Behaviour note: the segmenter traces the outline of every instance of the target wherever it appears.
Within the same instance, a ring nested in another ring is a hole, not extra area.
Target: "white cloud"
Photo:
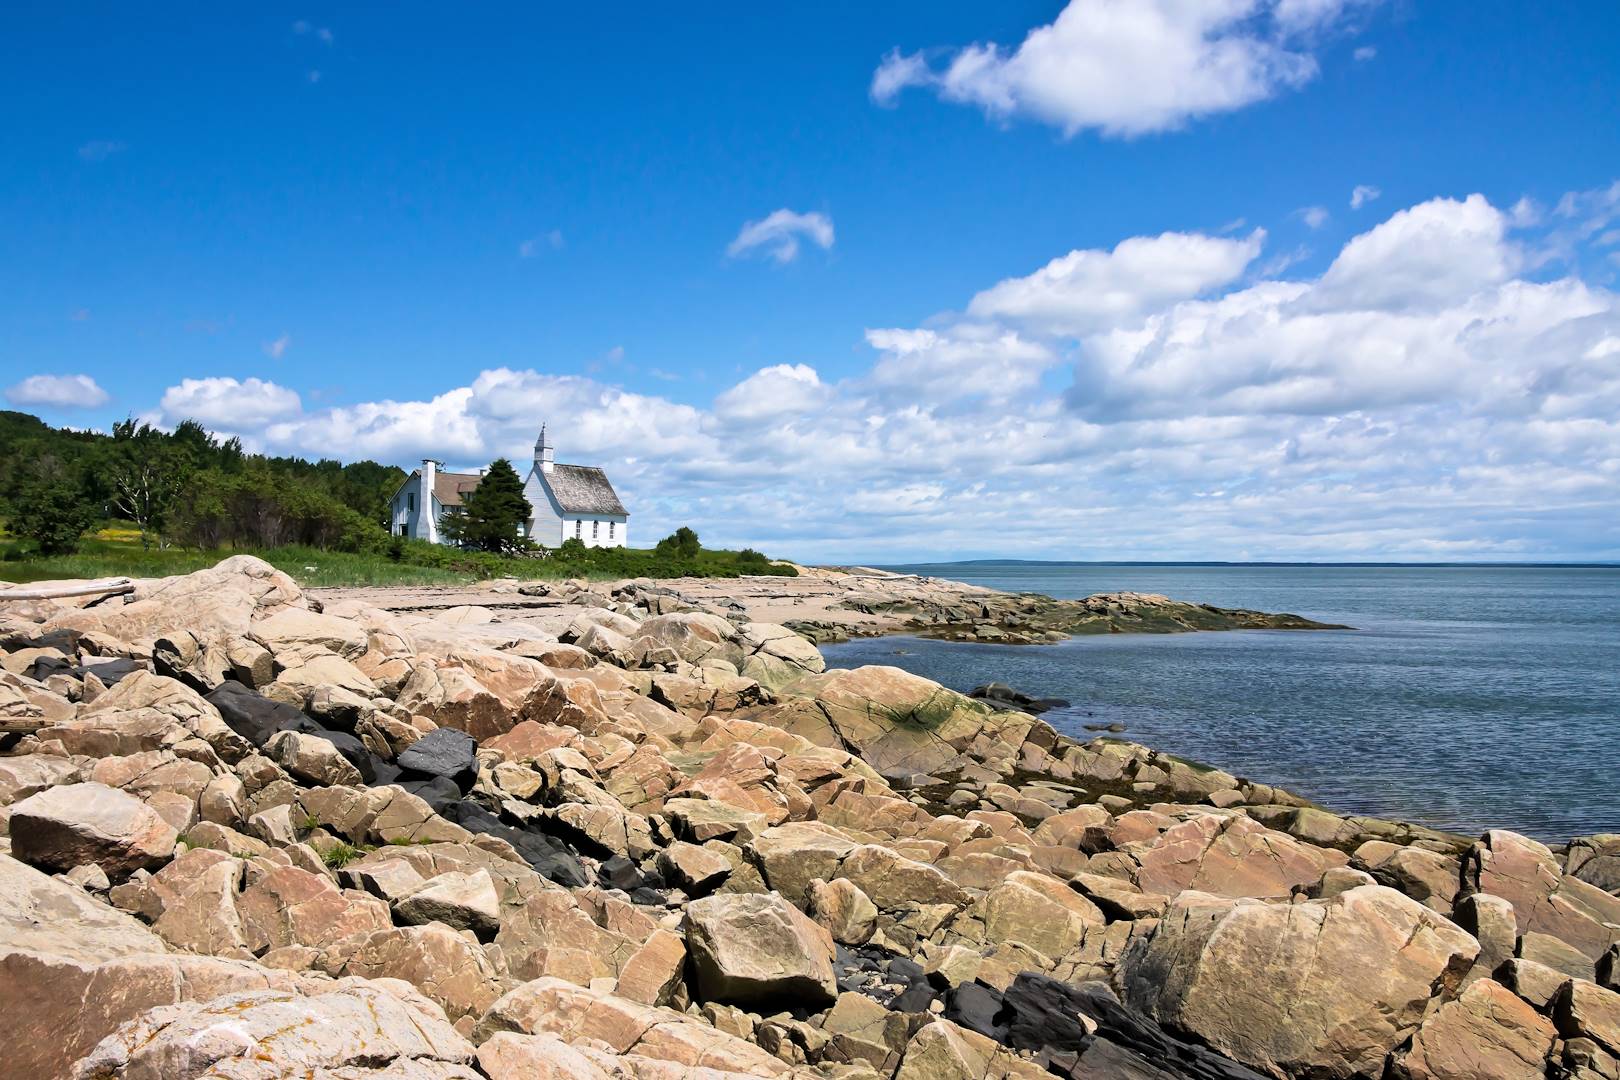
[[[165,391],[160,402],[163,417],[172,424],[191,418],[209,428],[232,432],[247,432],[301,410],[300,396],[292,390],[255,377],[239,380],[232,377],[210,377],[197,379],[185,379]],[[332,451],[329,447],[323,454],[328,457]]]
[[[805,364],[780,364],[760,370],[718,396],[714,408],[716,416],[723,420],[749,422],[770,421],[804,413],[825,400],[830,389],[823,385],[815,369]]]
[[[281,359],[291,344],[290,334],[284,332],[271,342],[264,343],[263,348],[265,355],[273,359]]]
[[[1372,46],[1362,46],[1356,48],[1353,52],[1353,59],[1358,62],[1368,62],[1377,57],[1377,49]]]
[[[873,76],[870,93],[879,104],[892,104],[907,86],[931,88],[947,101],[976,105],[995,118],[1028,117],[1060,127],[1068,136],[1091,128],[1112,136],[1131,136],[1179,128],[1191,119],[1236,110],[1306,84],[1319,68],[1307,45],[1359,4],[1345,0],[1071,0],[1051,24],[1033,29],[1016,50],[985,42],[955,51],[937,70],[922,53],[889,52]]]
[[[59,375],[38,374],[25,378],[5,391],[6,400],[18,406],[39,406],[63,409],[94,408],[104,405],[111,399],[91,376],[83,374]]]
[[[1319,206],[1312,206],[1301,209],[1297,214],[1311,230],[1317,230],[1325,226],[1332,217],[1326,208]]]
[[[1172,233],[1123,240],[1110,251],[1091,249],[1070,251],[1029,276],[1007,279],[973,297],[967,309],[972,316],[1036,323],[1060,332],[1081,333],[1133,320],[1171,301],[1190,298],[1235,281],[1261,251],[1265,233],[1258,229],[1244,239],[1234,240],[1193,233]]]
[[[1356,185],[1352,192],[1349,203],[1351,209],[1359,209],[1380,197],[1381,193],[1380,189],[1375,186],[1367,185]]]
[[[746,222],[727,249],[728,255],[735,258],[761,252],[780,264],[792,262],[799,254],[801,236],[823,249],[831,249],[835,238],[831,217],[819,212],[800,213],[784,208],[776,210],[761,220]]]
[[[1059,362],[1059,354],[1053,347],[997,325],[962,323],[942,332],[929,329],[871,329],[866,332],[867,342],[882,353],[870,375],[871,384],[894,391],[901,401],[919,401],[939,404],[977,398],[1000,401],[1025,393],[1037,386],[1042,375]]]
[[[1477,193],[1464,200],[1436,199],[1398,212],[1383,223],[1349,241],[1323,276],[1315,302],[1329,306],[1405,309],[1430,308],[1463,300],[1484,288],[1504,281],[1520,266],[1519,250],[1506,240],[1507,218]]]
[[[384,400],[280,416],[242,434],[262,449],[412,464],[425,455],[470,468],[504,454],[523,467],[541,421],[549,422],[561,460],[606,466],[648,540],[689,523],[714,545],[750,545],[799,558],[840,561],[988,553],[1075,558],[1620,558],[1620,295],[1545,262],[1529,277],[1508,214],[1475,197],[1433,200],[1398,212],[1344,245],[1321,275],[1256,279],[1261,240],[1144,237],[1073,259],[1085,271],[1049,272],[1074,254],[984,291],[991,299],[921,325],[868,330],[870,365],[833,379],[828,364],[782,363],[751,372],[704,404],[632,391],[594,379],[496,367],[427,400]],[[1551,228],[1587,222],[1603,210],[1598,197],[1576,199]],[[1171,286],[1160,277],[1180,266],[1187,276]]]

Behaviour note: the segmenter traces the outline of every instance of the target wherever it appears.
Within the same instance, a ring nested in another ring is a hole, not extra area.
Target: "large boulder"
[[[1473,982],[1459,998],[1444,1004],[1422,1024],[1409,1049],[1394,1060],[1390,1073],[1392,1080],[1540,1080],[1547,1075],[1547,1058],[1559,1033],[1554,1026],[1510,990],[1487,978]]]
[[[99,783],[88,782],[48,788],[12,805],[9,826],[14,856],[28,863],[62,871],[93,862],[111,877],[122,877],[135,870],[160,866],[172,857],[178,834],[174,827],[142,801],[122,791]]]
[[[289,1076],[408,1077],[412,1080],[476,1080],[479,1074],[469,1067],[474,1047],[450,1026],[441,1010],[407,987],[346,979],[322,993],[263,990],[155,1009],[121,1026],[79,1063],[74,1075],[82,1080],[132,1080],[154,1076],[172,1080],[228,1076],[242,1080],[272,1080]]]
[[[1316,883],[1326,869],[1347,864],[1349,858],[1340,851],[1313,846],[1272,830],[1243,815],[1196,814],[1150,839],[1124,843],[1118,852],[1107,853],[1098,860],[1102,867],[1118,868],[1145,893],[1170,896],[1189,890],[1225,897],[1286,897],[1297,887]]]
[[[66,610],[52,618],[45,627],[99,634],[110,640],[129,644],[135,653],[153,657],[161,669],[206,690],[233,676],[256,686],[270,678],[271,653],[251,636],[251,623],[289,608],[307,609],[309,605],[294,580],[258,558],[244,555],[230,557],[210,568],[187,575],[137,582],[132,602]]]
[[[1386,1055],[1415,1031],[1435,996],[1453,992],[1478,954],[1479,944],[1461,929],[1417,902],[1383,886],[1366,885],[1324,900],[1288,904],[1224,900],[1191,892],[1177,898],[1150,939],[1126,952],[1118,969],[1127,1004],[1148,1013],[1165,1026],[1187,1032],[1223,1054],[1279,1076],[1347,1077],[1379,1075]]]
[[[835,949],[829,933],[776,893],[718,895],[692,902],[687,908],[684,924],[700,993],[705,999],[748,1005],[785,1001],[810,1006],[835,1000],[838,991],[832,964]]]
[[[756,719],[782,726],[820,745],[836,747],[854,752],[884,775],[925,774],[961,767],[967,761],[962,752],[983,730],[992,713],[988,706],[895,667],[872,666],[805,676],[781,691],[799,700],[760,712]]]

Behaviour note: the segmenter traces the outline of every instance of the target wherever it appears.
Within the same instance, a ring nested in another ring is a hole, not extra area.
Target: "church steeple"
[[[546,426],[543,422],[535,448],[535,465],[542,473],[549,473],[553,471],[554,462],[552,445],[548,442]]]

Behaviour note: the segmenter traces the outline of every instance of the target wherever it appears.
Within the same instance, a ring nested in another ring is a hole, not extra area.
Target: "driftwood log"
[[[86,581],[30,587],[20,586],[9,589],[0,589],[0,604],[5,602],[71,598],[86,596],[107,596],[131,593],[135,587],[130,578],[116,578],[97,581]]]

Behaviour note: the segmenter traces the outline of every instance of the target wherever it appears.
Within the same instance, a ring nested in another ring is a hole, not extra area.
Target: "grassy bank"
[[[0,536],[0,581],[23,582],[42,580],[123,576],[148,578],[190,573],[237,554],[251,554],[264,559],[305,586],[462,584],[499,577],[608,580],[631,577],[732,577],[744,574],[783,572],[786,568],[755,565],[732,552],[703,550],[690,558],[673,557],[642,549],[593,549],[568,558],[555,551],[543,558],[509,558],[411,541],[391,553],[347,553],[295,546],[266,549],[203,549],[142,547],[138,531],[114,525],[86,537],[73,555],[43,556],[30,552],[22,542]]]

